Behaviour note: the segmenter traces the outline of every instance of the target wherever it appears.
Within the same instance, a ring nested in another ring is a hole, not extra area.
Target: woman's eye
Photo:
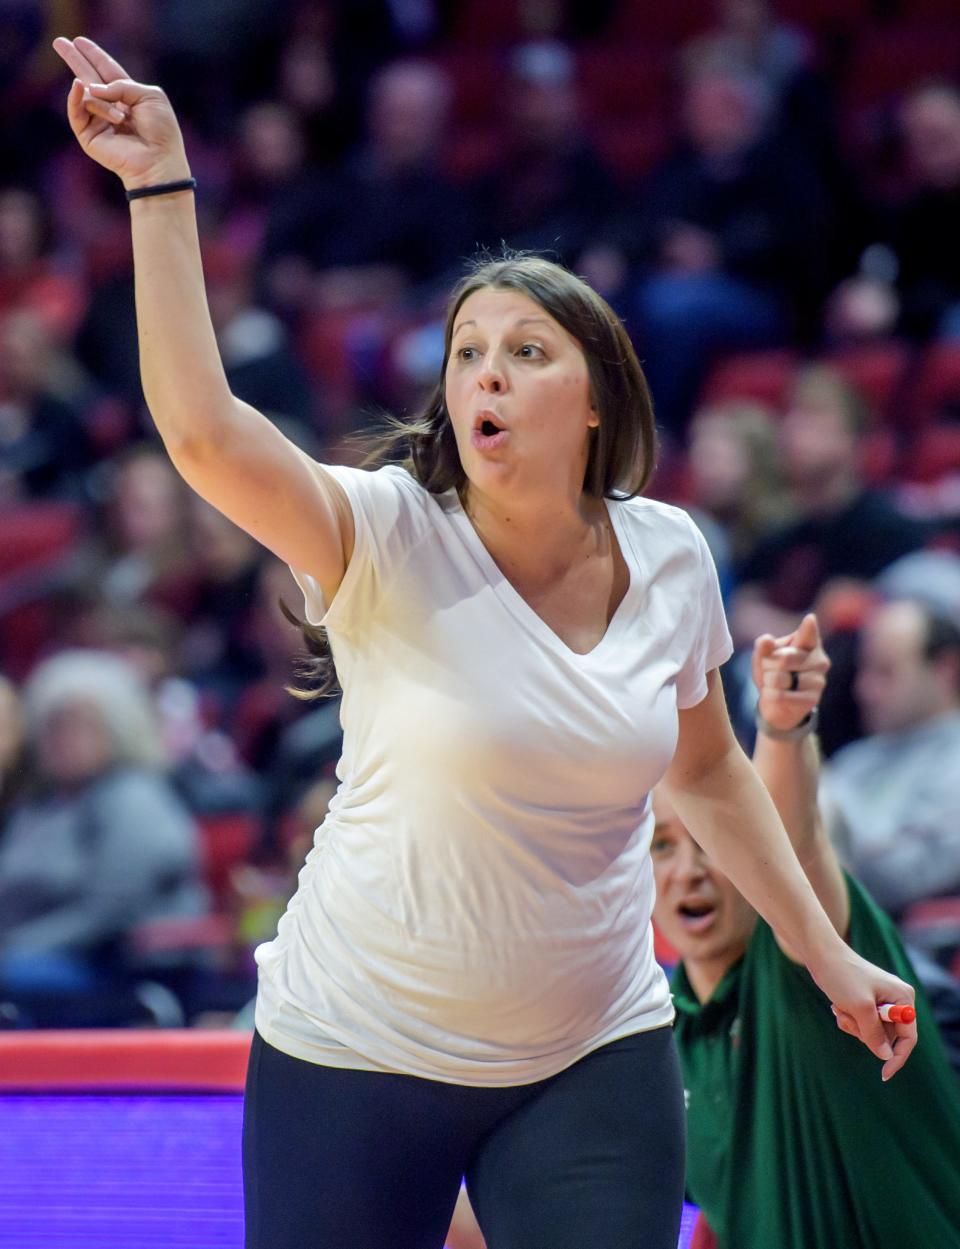
[[[466,346],[458,349],[456,355],[459,360],[468,361],[472,360],[476,358],[476,350],[474,347]]]
[[[655,837],[651,843],[651,855],[656,855],[661,857],[667,853],[670,847],[670,843],[668,838],[660,837]]]
[[[518,354],[524,358],[536,358],[543,355],[543,350],[538,344],[528,343],[522,345],[518,350]]]

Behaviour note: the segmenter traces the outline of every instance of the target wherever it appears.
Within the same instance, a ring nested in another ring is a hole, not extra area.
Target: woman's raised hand
[[[127,190],[190,177],[190,170],[178,122],[168,99],[159,87],[140,84],[131,80],[121,65],[90,39],[79,37],[74,40],[59,37],[53,43],[54,49],[76,75],[67,99],[68,117],[72,130],[85,153],[121,178]]]
[[[819,704],[831,663],[823,648],[816,616],[809,612],[793,632],[777,639],[766,633],[755,641],[752,659],[752,674],[758,693],[758,711],[767,723],[777,729],[792,729]]]

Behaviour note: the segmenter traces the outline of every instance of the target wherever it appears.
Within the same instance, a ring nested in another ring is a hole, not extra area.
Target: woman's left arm
[[[916,1042],[916,1025],[897,1025],[893,1049],[876,1010],[879,1002],[913,1004],[914,992],[910,985],[863,960],[842,940],[822,907],[797,858],[773,802],[732,733],[718,672],[708,674],[708,693],[698,705],[679,712],[679,738],[676,753],[664,781],[679,817],[696,841],[772,928],[781,944],[796,952],[834,1007],[839,1026],[862,1041],[884,1064],[884,1080],[902,1066]]]

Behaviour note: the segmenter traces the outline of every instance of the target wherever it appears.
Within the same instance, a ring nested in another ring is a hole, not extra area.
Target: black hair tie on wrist
[[[183,191],[195,191],[197,187],[197,182],[194,176],[186,179],[132,189],[125,192],[127,201],[132,201],[140,198],[173,193]]]

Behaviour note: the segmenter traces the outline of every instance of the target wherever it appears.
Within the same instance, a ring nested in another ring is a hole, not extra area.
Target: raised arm
[[[865,961],[840,938],[798,860],[771,798],[731,731],[718,672],[709,673],[707,695],[697,706],[679,711],[679,744],[665,780],[680,820],[708,854],[776,933],[779,940],[796,953],[833,1005],[841,1028],[862,1041],[884,1063],[883,1074],[886,1079],[902,1066],[916,1042],[916,1024],[889,1026],[894,1048],[876,1010],[881,1002],[912,1004],[915,993],[910,985]]]
[[[830,663],[822,647],[816,618],[811,612],[792,633],[776,638],[766,634],[756,640],[753,653],[753,677],[758,690],[758,731],[753,757],[755,769],[772,797],[800,863],[829,919],[840,935],[845,937],[849,924],[849,897],[837,854],[820,817],[818,798],[820,759],[813,718],[825,685]]]
[[[329,602],[340,583],[353,546],[352,515],[345,494],[333,478],[291,443],[268,419],[230,393],[206,301],[193,194],[182,192],[133,199],[131,213],[141,377],[148,406],[175,467],[199,494],[284,560],[315,576]],[[73,41],[58,37],[53,46],[76,76],[66,101],[70,125],[84,153],[119,176],[128,190],[189,179],[190,169],[176,116],[162,89],[130,81],[122,66],[92,41],[81,37]]]

